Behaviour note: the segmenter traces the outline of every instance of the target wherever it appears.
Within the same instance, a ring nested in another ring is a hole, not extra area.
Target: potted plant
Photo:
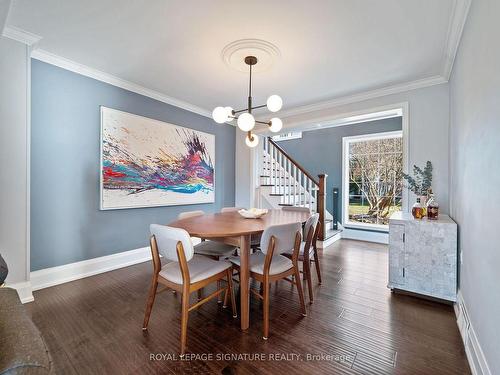
[[[423,169],[415,165],[414,164],[413,171],[413,176],[405,173],[403,173],[403,177],[407,183],[407,187],[420,199],[420,203],[425,209],[427,201],[427,195],[432,185],[432,175],[433,167],[431,161],[427,161],[425,166]]]

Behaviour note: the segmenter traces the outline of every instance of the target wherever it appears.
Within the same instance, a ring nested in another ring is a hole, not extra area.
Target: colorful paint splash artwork
[[[215,196],[214,172],[215,150],[215,139],[214,135],[119,111],[101,106],[101,209],[112,209],[163,206],[214,202]]]

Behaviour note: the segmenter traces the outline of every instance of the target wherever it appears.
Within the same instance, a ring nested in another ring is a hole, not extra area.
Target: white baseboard
[[[466,355],[473,375],[492,375],[483,352],[475,332],[468,315],[466,304],[460,291],[457,292],[457,301],[454,307],[458,326],[464,343]]]
[[[25,282],[10,283],[6,283],[5,286],[6,287],[12,288],[16,290],[20,299],[23,304],[28,302],[32,302],[34,299],[32,292],[32,287],[30,281],[23,281]]]
[[[56,285],[98,274],[144,262],[151,259],[151,252],[149,247],[145,247],[110,255],[58,266],[31,272],[30,275],[32,290],[34,291]]]
[[[342,232],[342,239],[349,239],[365,241],[379,243],[384,244],[388,244],[388,233],[372,231],[357,230],[348,228],[344,228]]]

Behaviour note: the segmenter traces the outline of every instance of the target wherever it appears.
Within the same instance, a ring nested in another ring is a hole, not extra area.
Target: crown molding
[[[351,95],[339,97],[286,109],[279,113],[282,118],[323,110],[330,108],[354,103],[389,95],[445,83],[449,80],[465,24],[472,0],[455,0],[453,6],[448,28],[446,45],[443,58],[442,74],[417,80],[366,91]],[[137,93],[200,115],[211,118],[211,111],[195,105],[166,95],[162,93],[87,66],[51,53],[42,49],[35,49],[32,53],[31,57],[39,60],[88,77]],[[11,26],[6,26],[3,32],[4,36],[32,46],[39,41],[42,37]]]
[[[18,41],[29,46],[33,46],[40,41],[42,37],[37,35],[15,27],[11,26],[6,26],[3,31],[2,36]]]
[[[133,92],[165,103],[203,116],[211,118],[211,113],[205,109],[175,98],[166,95],[162,93],[145,87],[99,70],[90,67],[51,53],[42,49],[34,49],[31,54],[32,58],[45,62],[87,77]]]
[[[455,0],[449,24],[446,43],[445,52],[443,59],[443,77],[448,81],[450,78],[456,56],[459,46],[463,31],[471,4],[472,0]]]
[[[395,85],[385,87],[378,89],[367,91],[352,95],[340,97],[307,105],[295,107],[280,112],[281,117],[284,118],[311,112],[319,111],[339,106],[360,102],[371,99],[389,95],[427,87],[445,83],[448,81],[443,77],[438,75],[430,77]]]

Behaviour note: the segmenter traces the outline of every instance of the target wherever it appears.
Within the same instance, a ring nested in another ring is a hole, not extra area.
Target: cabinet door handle
[[[405,269],[404,267],[402,271],[404,271],[402,273],[404,278],[405,276]]]
[[[402,241],[405,242],[405,233],[403,233],[402,236]]]

